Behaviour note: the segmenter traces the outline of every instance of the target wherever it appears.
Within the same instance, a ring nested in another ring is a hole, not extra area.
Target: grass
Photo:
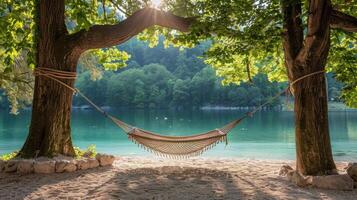
[[[96,150],[96,146],[93,144],[84,149],[80,149],[79,147],[74,147],[75,153],[75,158],[78,159],[82,158],[83,157],[88,157],[93,158],[95,157],[97,153]],[[13,152],[1,155],[0,158],[0,160],[7,161],[12,159],[15,158],[18,153],[18,151],[15,151]]]
[[[18,153],[18,151],[13,152],[9,153],[8,153],[0,156],[0,160],[2,160],[7,161],[12,159],[15,158]]]

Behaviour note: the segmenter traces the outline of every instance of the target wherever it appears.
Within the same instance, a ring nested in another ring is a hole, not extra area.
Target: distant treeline
[[[174,47],[164,48],[162,43],[153,48],[149,48],[147,43],[133,39],[118,48],[127,52],[132,55],[128,62],[128,66],[115,72],[111,71],[106,71],[102,74],[102,78],[96,81],[91,80],[91,73],[80,66],[79,75],[75,85],[86,95],[99,105],[103,106],[120,107],[151,108],[196,108],[206,106],[221,106],[238,107],[257,106],[274,96],[286,87],[286,83],[269,82],[267,76],[263,74],[259,74],[253,78],[252,82],[236,85],[222,86],[221,79],[215,75],[215,71],[209,66],[204,63],[201,57],[210,44],[206,43],[194,47],[196,48],[180,50]],[[340,91],[343,86],[332,78],[332,74],[328,74],[328,89],[330,101],[339,101]],[[2,94],[0,97],[0,108],[4,109],[9,107],[7,98]],[[82,98],[75,96],[73,104],[76,106],[88,105]],[[283,100],[278,99],[269,105],[272,107],[282,104]]]
[[[121,107],[152,108],[189,108],[207,106],[232,106],[236,107],[257,106],[271,98],[281,91],[288,84],[284,83],[270,82],[265,74],[259,74],[253,78],[252,82],[236,85],[222,86],[220,78],[215,75],[215,71],[209,66],[206,65],[200,57],[209,46],[209,43],[202,44],[192,49],[180,50],[172,47],[166,48],[161,44],[154,48],[150,48],[143,42],[134,39],[119,48],[131,54],[131,58],[128,63],[128,66],[116,72],[105,71],[101,80],[96,81],[92,81],[89,72],[84,72],[79,75],[76,85],[80,90],[100,105],[104,106]],[[330,100],[338,101],[339,92],[342,86],[334,80],[331,74],[328,76],[329,96]],[[74,105],[85,105],[86,103],[80,98],[74,98]],[[274,107],[281,104],[279,99],[269,106]]]

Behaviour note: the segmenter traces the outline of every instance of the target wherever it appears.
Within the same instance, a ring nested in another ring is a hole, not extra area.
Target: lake
[[[269,111],[257,113],[251,118],[245,120],[229,133],[227,146],[223,143],[203,154],[203,156],[216,157],[228,157],[262,159],[295,159],[294,127],[293,116],[293,112],[286,112]],[[221,111],[215,110],[182,111],[164,110],[117,110],[110,112],[115,116],[132,125],[162,134],[171,135],[188,135],[203,132],[220,127],[243,114],[243,112],[228,110]],[[123,131],[116,126],[109,120],[92,110],[73,110],[72,127],[74,145],[84,148],[91,144],[95,144],[99,152],[111,153],[117,155],[151,155],[129,141]],[[330,127],[330,131],[334,156],[335,160],[357,161],[357,112],[342,112],[329,112]],[[19,149],[25,140],[30,119],[30,111],[22,111],[20,115],[15,116],[2,111],[0,114],[0,154],[6,153]]]

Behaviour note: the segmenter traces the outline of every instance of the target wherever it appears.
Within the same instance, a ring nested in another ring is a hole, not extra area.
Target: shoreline
[[[228,110],[233,111],[248,111],[257,108],[256,106],[222,106],[216,105],[214,106],[205,106],[195,107],[184,109],[177,109],[180,110],[192,110],[213,111],[224,111]],[[336,111],[357,112],[357,108],[351,108],[340,102],[329,102],[329,112]],[[106,111],[115,110],[125,109],[144,110],[168,110],[172,109],[175,110],[175,108],[138,108],[134,107],[130,108],[126,107],[117,107],[115,108],[110,106],[104,105],[102,106],[98,106],[102,109]],[[286,104],[281,104],[283,105],[279,105],[272,107],[264,107],[260,110],[263,111],[267,111],[288,112],[293,112],[293,107],[291,106],[286,106]],[[74,105],[73,104],[72,109],[77,111],[80,110],[86,111],[87,110],[93,110],[93,108],[89,105],[85,104],[83,105]],[[23,110],[25,110],[29,111],[33,108],[29,107],[24,107]],[[293,104],[288,104],[291,105]]]
[[[163,199],[195,199],[199,200],[208,199],[337,199],[354,199],[357,195],[357,190],[347,191],[324,190],[313,188],[300,188],[277,174],[282,165],[287,164],[294,167],[294,161],[259,160],[249,159],[231,159],[221,158],[217,159],[205,158],[192,158],[184,160],[175,160],[159,158],[151,158],[140,156],[123,156],[117,157],[113,167],[85,170],[72,173],[41,175],[32,174],[23,176],[11,174],[0,174],[0,199],[52,199],[56,198],[65,199]],[[347,163],[343,162],[337,162],[338,169],[342,172]]]

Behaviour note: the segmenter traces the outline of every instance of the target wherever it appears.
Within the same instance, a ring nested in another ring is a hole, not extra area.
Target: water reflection
[[[246,119],[233,130],[229,136],[229,146],[221,145],[204,155],[210,156],[237,157],[260,158],[289,159],[294,159],[295,152],[294,141],[294,124],[292,112],[262,112],[254,114],[254,117]],[[149,130],[168,135],[187,135],[204,132],[213,129],[221,127],[232,120],[244,114],[243,112],[233,111],[184,111],[162,110],[117,110],[112,112],[116,116],[133,125]],[[139,149],[127,140],[127,136],[109,120],[96,112],[91,110],[75,110],[73,113],[72,123],[73,139],[76,146],[84,147],[90,144],[96,144],[99,151],[104,151],[110,153],[115,153],[120,155],[135,154],[146,154],[143,150]],[[329,112],[330,130],[335,159],[340,160],[357,160],[357,112]],[[0,153],[9,152],[20,148],[26,137],[29,123],[30,113],[25,111],[17,116],[10,115],[4,112],[0,113]]]

